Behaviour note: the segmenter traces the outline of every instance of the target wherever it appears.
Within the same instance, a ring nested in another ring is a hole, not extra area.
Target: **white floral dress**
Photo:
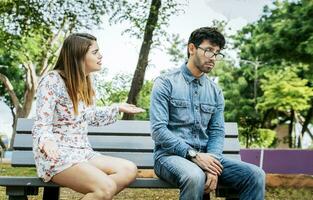
[[[88,129],[88,124],[96,126],[114,123],[117,119],[118,113],[118,106],[105,107],[87,106],[82,102],[79,103],[78,108],[79,114],[74,116],[73,105],[66,88],[65,83],[60,75],[57,71],[51,71],[40,80],[37,92],[37,96],[36,119],[32,130],[33,142],[33,151],[38,175],[47,183],[56,174],[77,163],[86,161],[99,154],[99,153],[93,151],[87,137]],[[48,157],[38,148],[45,140],[50,140],[55,141],[58,146],[59,153],[59,157],[56,161]]]

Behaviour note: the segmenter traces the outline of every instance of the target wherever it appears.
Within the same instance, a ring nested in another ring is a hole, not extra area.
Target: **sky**
[[[248,23],[256,21],[262,14],[263,6],[272,2],[271,0],[189,0],[189,4],[185,9],[185,13],[178,16],[172,16],[166,31],[171,34],[179,34],[181,38],[187,41],[191,32],[199,27],[212,25],[214,19],[227,21],[231,30],[227,32],[231,35]],[[133,74],[136,66],[141,43],[142,42],[125,35],[121,37],[120,33],[122,32],[124,24],[120,24],[109,27],[108,23],[104,23],[101,30],[96,30],[92,32],[97,38],[100,50],[103,55],[103,66],[108,69],[108,78],[112,78],[117,73],[122,73]],[[165,52],[160,49],[153,49],[150,54],[149,58],[150,62],[146,72],[145,78],[150,80],[158,76],[161,70],[163,70],[179,66],[173,66]]]
[[[169,33],[178,34],[186,41],[187,41],[190,34],[194,29],[204,26],[211,26],[214,19],[227,21],[228,25],[231,29],[230,34],[234,33],[248,23],[256,21],[262,14],[263,6],[270,4],[273,0],[189,0],[189,5],[184,8],[185,12],[178,16],[172,16],[166,31]],[[87,31],[89,32],[97,37],[99,48],[103,56],[103,67],[108,68],[108,74],[104,79],[110,80],[115,74],[120,73],[133,74],[135,70],[141,43],[142,42],[131,38],[126,34],[121,35],[121,33],[124,29],[124,25],[120,24],[111,26],[106,21],[101,25],[101,29]],[[168,56],[160,49],[154,49],[149,57],[150,63],[150,67],[147,69],[145,78],[150,80],[159,75],[160,71],[179,66],[173,66]],[[10,123],[12,122],[11,110],[0,100],[0,133],[5,133],[10,136],[12,131]],[[32,111],[29,117],[34,117],[34,111]]]

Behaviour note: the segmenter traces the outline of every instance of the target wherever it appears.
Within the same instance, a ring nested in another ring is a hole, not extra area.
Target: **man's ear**
[[[194,55],[196,50],[196,46],[192,43],[189,43],[188,45],[188,49],[190,56]]]

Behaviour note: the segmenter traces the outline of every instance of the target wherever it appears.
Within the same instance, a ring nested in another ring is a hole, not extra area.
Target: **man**
[[[224,183],[237,189],[240,194],[240,199],[248,199],[259,200],[264,199],[265,187],[265,174],[263,170],[254,165],[239,161],[227,158],[222,156],[224,137],[224,98],[222,92],[213,81],[209,80],[206,74],[210,72],[214,67],[216,61],[223,58],[223,54],[220,53],[225,44],[224,36],[214,28],[206,27],[202,27],[192,32],[188,42],[187,52],[188,58],[187,63],[183,64],[180,69],[159,77],[155,81],[151,98],[150,117],[152,132],[152,137],[155,142],[154,158],[155,162],[155,173],[161,178],[172,184],[177,185],[180,189],[180,199],[189,200],[201,200],[205,194],[216,189],[218,179]]]

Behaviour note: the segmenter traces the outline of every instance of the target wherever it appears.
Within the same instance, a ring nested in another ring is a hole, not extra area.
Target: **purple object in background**
[[[264,149],[263,169],[268,173],[294,174],[308,174],[313,175],[313,151],[311,150],[274,150],[266,149],[265,151]]]
[[[241,149],[240,152],[241,157],[242,161],[243,161],[260,166],[260,158],[261,150],[259,149]]]
[[[241,159],[246,162],[254,164],[261,167],[266,173],[289,174],[304,174],[313,175],[313,150],[305,150],[283,149],[241,149],[240,151]]]

